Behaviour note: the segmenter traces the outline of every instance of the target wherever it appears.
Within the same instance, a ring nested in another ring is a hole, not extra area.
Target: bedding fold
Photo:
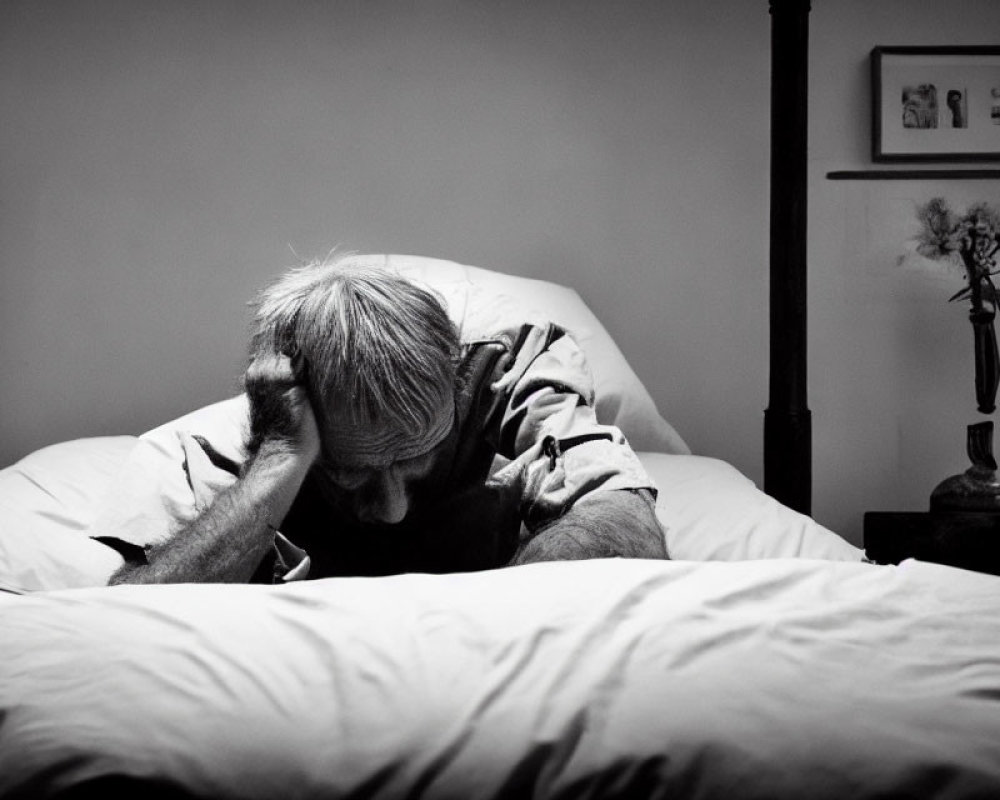
[[[1000,578],[911,561],[896,567],[797,559],[703,564],[614,559],[542,564],[471,574],[322,580],[281,586],[120,586],[0,598],[0,797],[48,796],[84,780],[110,774],[170,780],[195,796],[224,798],[403,797],[709,797],[818,798],[918,796],[923,780],[933,773],[942,799],[987,796],[1000,789]]]

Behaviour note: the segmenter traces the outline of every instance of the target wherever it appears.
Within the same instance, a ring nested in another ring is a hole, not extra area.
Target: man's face
[[[442,404],[429,430],[414,433],[376,423],[367,425],[329,422],[323,437],[323,453],[316,470],[327,495],[339,509],[365,525],[394,525],[402,521],[412,509],[415,497],[432,492],[447,474],[455,448],[457,435],[453,402]],[[331,420],[343,419],[343,415],[331,415]]]

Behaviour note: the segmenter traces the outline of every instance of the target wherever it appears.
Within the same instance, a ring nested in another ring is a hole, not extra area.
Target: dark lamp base
[[[945,479],[931,492],[930,511],[984,511],[995,512],[1000,511],[1000,477],[992,451],[993,422],[989,421],[967,426],[967,451],[973,465],[963,473]]]

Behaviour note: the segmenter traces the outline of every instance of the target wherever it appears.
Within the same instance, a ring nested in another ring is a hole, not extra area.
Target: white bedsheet
[[[897,796],[960,798],[1000,796],[1000,578],[911,561],[894,568],[847,562],[779,559],[730,563],[611,560],[545,564],[465,575],[326,580],[280,587],[187,585],[85,589],[0,598],[0,797],[43,797],[106,773],[165,780],[193,794],[223,798],[414,797],[482,799],[500,797],[866,798]]]

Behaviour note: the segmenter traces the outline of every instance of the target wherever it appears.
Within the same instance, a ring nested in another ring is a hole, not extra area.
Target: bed
[[[217,798],[986,798],[1000,795],[1000,578],[918,561],[882,566],[802,511],[808,488],[808,412],[804,405],[799,294],[772,296],[773,368],[765,447],[772,470],[763,490],[726,462],[694,454],[651,397],[608,332],[572,288],[446,261],[393,254],[383,264],[436,288],[466,332],[540,317],[566,326],[581,343],[595,375],[598,420],[620,426],[658,486],[656,509],[673,560],[598,559],[454,574],[332,579],[275,585],[103,586],[122,558],[98,539],[122,524],[173,524],[198,512],[199,494],[183,469],[191,437],[208,432],[238,448],[247,409],[241,396],[223,398],[143,433],[56,442],[0,470],[0,798],[135,796]],[[796,266],[795,242],[774,255],[775,276]],[[801,17],[774,25],[801,45]],[[774,214],[797,201],[782,187]]]
[[[190,482],[191,437],[202,434],[239,448],[246,420],[245,398],[228,397],[137,436],[105,436],[55,443],[0,471],[0,642],[0,797],[83,797],[123,789],[172,796],[237,798],[312,797],[805,797],[986,796],[1000,788],[1000,588],[995,577],[912,561],[896,566],[871,565],[855,545],[763,492],[730,464],[691,453],[682,436],[665,420],[617,345],[576,292],[566,287],[435,259],[399,255],[379,257],[384,266],[436,288],[465,332],[504,325],[513,316],[545,315],[574,332],[589,356],[597,387],[599,419],[620,425],[659,489],[656,508],[673,561],[610,559],[533,565],[468,574],[331,579],[276,586],[103,586],[121,557],[96,539],[123,524],[157,525],[187,519],[198,511],[197,487]]]

